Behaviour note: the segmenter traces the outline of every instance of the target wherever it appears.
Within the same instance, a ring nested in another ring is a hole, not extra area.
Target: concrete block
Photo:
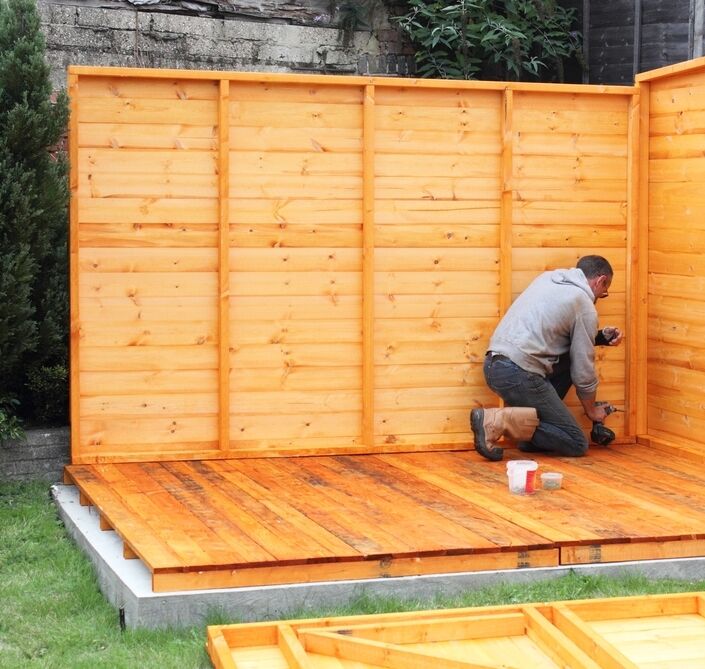
[[[29,455],[30,459],[47,459],[64,460],[68,461],[69,455],[68,449],[66,443],[56,443],[39,446],[29,447]]]
[[[320,58],[315,54],[315,50],[307,46],[303,46],[295,48],[282,46],[277,44],[264,44],[258,52],[258,58],[261,62],[277,64],[292,63],[307,63],[311,64],[320,62]]]
[[[52,22],[53,9],[52,5],[42,1],[42,0],[37,1],[37,10],[41,24],[48,24]]]
[[[141,12],[127,10],[122,8],[110,9],[91,7],[78,7],[77,12],[76,25],[88,28],[101,28],[107,30],[122,30],[135,29],[138,21],[140,25],[147,22],[147,16]]]
[[[132,55],[134,56],[136,49],[136,41],[138,38],[134,30],[115,30],[111,32],[112,46],[112,52],[117,56],[125,54]],[[95,64],[98,65],[97,61]]]
[[[224,37],[225,32],[224,25],[226,22],[221,19],[196,17],[162,13],[151,13],[146,28],[153,31],[158,32],[173,33],[181,35],[188,35],[194,37],[199,37],[215,38]]]
[[[48,23],[74,25],[77,19],[78,7],[71,5],[63,5],[57,4],[49,0],[37,0],[37,7],[42,23]]]
[[[65,49],[68,47],[77,47],[87,51],[105,51],[110,49],[112,44],[111,37],[111,32],[107,30],[98,31],[88,28],[80,28],[72,26],[57,24],[52,24],[47,27],[45,34],[48,51],[52,51],[54,48]]]
[[[234,11],[221,18],[145,10],[135,10],[116,2],[113,8],[105,3],[92,2],[84,4],[78,0],[38,0],[41,10],[52,82],[57,89],[66,86],[66,68],[69,64],[198,69],[202,68],[278,72],[295,71],[318,72],[360,72],[358,62],[363,55],[374,56],[390,48],[382,46],[380,40],[393,45],[395,32],[385,22],[380,23],[379,39],[369,30],[355,31],[350,47],[343,47],[338,27],[329,25],[330,19],[324,10],[329,8],[327,0],[320,0],[320,6],[293,7],[293,3],[259,2],[233,5]],[[256,21],[244,18],[252,12],[264,20]],[[311,14],[305,22],[296,19]]]
[[[261,44],[247,40],[243,40],[229,41],[203,38],[197,39],[187,38],[185,54],[198,60],[205,58],[226,62],[236,59],[243,61],[250,61],[254,59]]]
[[[11,441],[0,445],[0,478],[11,480],[25,480],[42,479],[52,481],[61,480],[64,465],[69,462],[69,441],[70,437],[68,428],[58,428],[47,430],[26,430],[26,440]]]
[[[136,36],[139,52],[144,53],[150,52],[158,54],[160,58],[167,58],[186,57],[188,53],[187,40],[187,36],[177,36],[172,34],[172,37],[164,39],[163,34],[157,33],[144,33]]]
[[[247,22],[231,20],[223,23],[223,33],[222,38],[225,40],[237,40],[241,39],[259,41],[276,40],[280,34],[278,30],[280,26],[271,24]]]
[[[57,428],[39,429],[30,429],[26,431],[26,440],[24,443],[34,446],[46,446],[59,444],[68,445],[70,437],[70,429],[67,427],[55,427]]]

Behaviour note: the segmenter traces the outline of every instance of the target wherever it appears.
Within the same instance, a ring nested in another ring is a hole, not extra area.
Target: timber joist
[[[581,669],[695,668],[705,666],[705,596],[694,593],[443,610],[333,618],[212,626],[208,627],[208,651],[216,669],[279,667],[297,669],[314,669],[332,666],[381,667],[396,669],[431,667],[442,669],[547,669],[554,667]]]

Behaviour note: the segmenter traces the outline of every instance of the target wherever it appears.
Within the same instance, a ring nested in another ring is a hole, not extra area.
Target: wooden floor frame
[[[216,669],[262,668],[267,667],[310,669],[329,667],[387,667],[391,669],[430,667],[441,669],[547,669],[568,666],[572,669],[690,669],[705,666],[705,598],[701,592],[687,593],[402,613],[214,626],[208,627],[208,651]]]
[[[123,540],[125,558],[140,558],[151,572],[155,592],[435,574],[705,556],[705,472],[700,461],[671,454],[655,445],[634,444],[593,449],[587,457],[578,459],[537,456],[541,471],[558,471],[564,473],[564,489],[517,497],[507,491],[504,462],[491,463],[468,451],[150,463],[71,465],[66,468],[66,481],[79,487],[81,503],[97,508],[102,529],[116,531]]]

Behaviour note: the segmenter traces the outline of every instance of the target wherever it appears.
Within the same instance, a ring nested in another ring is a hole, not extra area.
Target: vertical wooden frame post
[[[230,149],[229,116],[230,84],[229,80],[221,80],[219,91],[218,120],[218,186],[219,208],[218,263],[219,280],[218,315],[219,339],[219,398],[218,429],[220,450],[228,450],[230,445],[230,329],[229,324],[230,274],[229,251],[229,223],[230,191],[229,187],[230,163],[229,153]]]
[[[78,224],[78,176],[79,172],[78,157],[78,78],[76,74],[68,73],[69,107],[70,111],[68,133],[69,161],[69,230],[70,294],[70,391],[71,461],[76,463],[80,450],[80,365],[79,354],[80,326],[79,303],[79,247]]]
[[[512,90],[508,88],[504,90],[503,103],[503,111],[501,119],[501,176],[500,231],[499,238],[500,250],[499,259],[500,265],[499,269],[500,277],[499,312],[501,318],[511,305],[512,293],[512,227],[513,215],[513,118],[514,94]]]
[[[374,158],[375,144],[374,140],[375,126],[375,85],[366,85],[364,90],[363,111],[363,153],[362,157],[363,169],[363,182],[362,205],[363,209],[362,250],[362,443],[366,446],[374,446],[374,400],[375,388],[374,365],[374,292],[375,206],[375,162]]]
[[[650,84],[643,81],[638,84],[639,92],[638,173],[638,207],[634,242],[637,255],[637,270],[634,279],[636,289],[634,310],[631,315],[635,320],[631,329],[634,337],[631,348],[635,350],[635,374],[632,400],[635,405],[635,428],[636,436],[645,436],[648,432],[647,414],[648,410],[647,394],[648,334],[648,301],[649,227],[649,186]]]
[[[640,367],[638,353],[637,339],[642,337],[645,331],[639,325],[639,309],[640,273],[639,269],[644,262],[639,246],[641,239],[639,230],[640,202],[640,95],[637,93],[632,95],[629,105],[627,160],[627,231],[626,268],[627,302],[626,306],[627,328],[627,346],[625,392],[626,408],[625,437],[636,436],[638,403],[641,394],[638,377]]]

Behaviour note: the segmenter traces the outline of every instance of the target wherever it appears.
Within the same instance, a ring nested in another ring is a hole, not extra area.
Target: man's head
[[[583,272],[596,299],[607,297],[609,288],[611,284],[613,276],[613,271],[611,265],[604,257],[596,255],[588,255],[580,258],[577,264],[577,268]]]

